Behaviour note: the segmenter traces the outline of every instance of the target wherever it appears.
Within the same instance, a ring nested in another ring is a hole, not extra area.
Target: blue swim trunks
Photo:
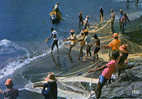
[[[103,86],[107,80],[104,76],[100,75],[99,77],[99,81],[101,84]]]

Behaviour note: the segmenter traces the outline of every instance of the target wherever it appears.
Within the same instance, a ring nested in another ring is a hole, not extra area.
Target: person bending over
[[[112,73],[114,73],[116,68],[117,60],[119,56],[119,52],[113,52],[112,55],[112,59],[105,65],[95,69],[96,70],[89,70],[89,72],[96,72],[96,71],[104,69],[102,72],[102,73],[99,77],[99,81],[97,85],[97,89],[95,91],[96,94],[96,98],[99,99],[101,95],[101,91],[106,82],[106,81],[111,79]]]

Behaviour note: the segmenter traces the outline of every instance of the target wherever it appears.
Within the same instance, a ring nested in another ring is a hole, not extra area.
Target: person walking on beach
[[[100,8],[100,23],[103,23],[104,19],[104,12],[103,8]]]
[[[58,95],[57,90],[57,82],[55,81],[57,81],[55,76],[54,73],[49,73],[47,77],[45,79],[46,82],[43,86],[42,93],[44,97],[44,99],[57,99],[57,93]]]
[[[94,47],[95,47],[93,52],[94,60],[99,58],[98,55],[98,53],[100,49],[100,40],[97,35],[98,34],[94,34],[93,39],[94,37],[94,43],[93,41]]]
[[[45,40],[47,41],[45,42],[48,42],[48,40],[53,39],[53,42],[51,48],[51,54],[53,51],[55,46],[56,46],[58,51],[58,44],[57,31],[53,28],[51,28],[51,36]]]
[[[110,22],[111,28],[111,32],[114,33],[114,25],[115,17],[115,13],[113,9],[111,9],[110,20],[112,21]]]
[[[110,52],[109,53],[109,57],[111,61],[112,55],[112,53],[117,52],[119,52],[119,49],[121,42],[118,37],[118,33],[114,33],[112,37],[113,37],[113,39],[109,44],[104,46],[106,48],[111,48]]]
[[[80,12],[79,17],[79,27],[80,31],[81,31],[83,24],[83,19],[82,12]]]
[[[5,86],[8,88],[4,91],[0,89],[0,94],[3,94],[4,95],[4,99],[17,99],[17,98],[19,95],[19,91],[17,89],[13,88],[13,84],[14,86],[12,79],[10,79],[10,78],[6,80],[5,85]]]
[[[99,81],[97,85],[97,87],[95,91],[96,97],[96,99],[99,99],[101,95],[101,91],[103,87],[107,81],[108,80],[110,80],[113,73],[115,72],[116,68],[117,60],[119,56],[119,52],[115,52],[113,53],[112,54],[112,59],[105,65],[95,69],[96,70],[91,70],[87,71],[90,73],[91,72],[96,72],[96,71],[104,69],[99,77]]]
[[[72,28],[70,31],[70,34],[69,38],[68,38],[63,41],[70,41],[69,56],[70,56],[72,49],[75,45],[77,40],[75,33],[75,32]]]
[[[79,61],[82,56],[83,58],[83,49],[85,46],[88,33],[88,30],[86,29],[82,31],[80,36],[78,40],[80,43],[80,50],[79,59],[78,57]]]
[[[126,13],[124,13],[123,16],[122,15],[120,22],[121,20],[121,33],[125,33],[126,24],[130,21]]]

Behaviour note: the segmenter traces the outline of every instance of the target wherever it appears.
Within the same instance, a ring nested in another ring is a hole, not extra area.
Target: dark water
[[[140,11],[142,8],[142,1],[140,0],[138,4],[133,0],[128,3],[122,0],[59,0],[5,0],[1,0],[0,3],[0,76],[1,82],[0,80],[0,85],[4,88],[3,84],[5,79],[8,77],[12,77],[15,81],[17,88],[23,88],[25,84],[31,82],[40,80],[47,75],[47,72],[53,71],[57,73],[64,72],[64,71],[68,72],[71,68],[77,66],[74,64],[81,64],[78,62],[76,62],[76,58],[73,59],[74,63],[72,63],[70,59],[66,55],[67,51],[62,50],[61,53],[63,54],[52,56],[47,54],[51,45],[51,40],[47,45],[44,41],[50,34],[50,27],[54,26],[59,33],[60,42],[62,43],[62,39],[70,34],[67,32],[72,28],[78,31],[78,15],[81,10],[84,16],[89,15],[90,17],[89,23],[93,24],[99,21],[99,8],[103,6],[104,10],[105,19],[109,19],[109,12],[112,7],[115,10],[117,15],[119,16],[119,9],[122,8],[132,16],[132,18],[136,18],[141,15]],[[49,13],[52,9],[53,5],[58,1],[60,4],[60,8],[63,15],[63,21],[57,25],[52,25],[49,19]],[[21,99],[39,99],[38,95],[25,92],[22,92],[20,98]],[[72,55],[75,57],[79,54],[76,52]]]

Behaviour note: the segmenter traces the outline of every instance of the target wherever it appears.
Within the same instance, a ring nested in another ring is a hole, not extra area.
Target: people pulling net
[[[88,78],[87,76],[88,74],[87,72],[89,68],[93,68],[93,65],[91,65],[90,66],[80,70],[72,73],[66,74],[63,76],[56,76],[57,83],[58,87],[58,96],[61,97],[66,97],[70,96],[70,98],[68,99],[77,99],[75,98],[82,99],[88,99],[88,98],[90,95],[91,89],[93,84],[94,86],[98,83],[98,79],[96,78],[90,78],[92,77]],[[42,81],[36,82],[28,84],[25,86],[26,90],[34,92],[39,93],[41,94],[42,90],[44,84],[48,82],[45,80]],[[82,73],[85,75],[81,76],[76,76],[79,74]],[[95,65],[99,64],[97,63],[95,64],[94,65]]]

